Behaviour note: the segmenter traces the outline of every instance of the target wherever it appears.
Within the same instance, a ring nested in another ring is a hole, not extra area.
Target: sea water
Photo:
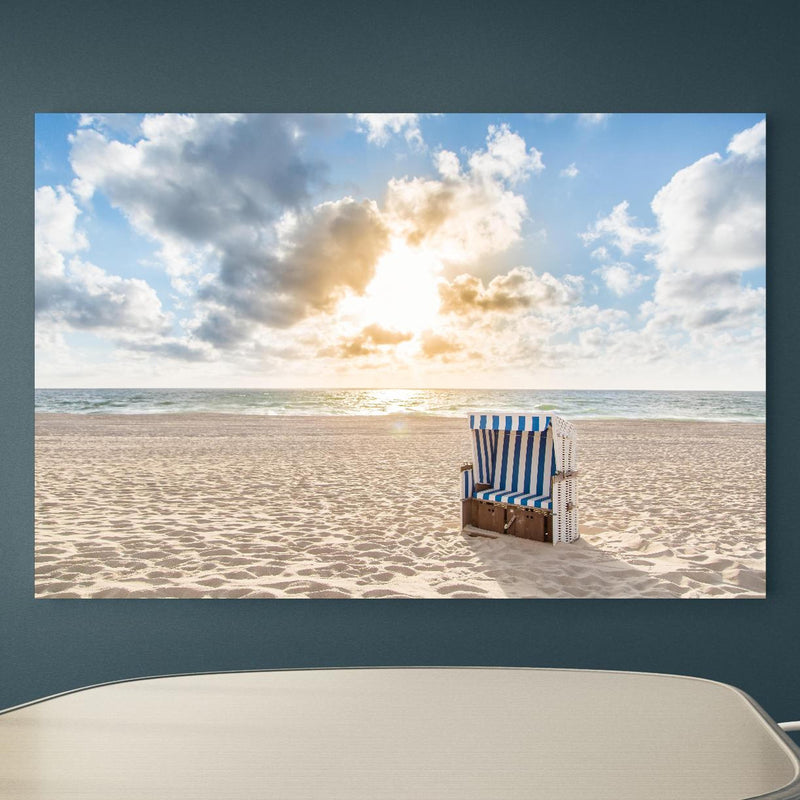
[[[321,416],[415,414],[435,416],[460,417],[471,411],[519,412],[561,415],[569,419],[645,419],[756,422],[766,422],[766,397],[765,392],[584,390],[342,389],[43,389],[35,390],[35,411],[45,413],[107,414],[214,413]]]

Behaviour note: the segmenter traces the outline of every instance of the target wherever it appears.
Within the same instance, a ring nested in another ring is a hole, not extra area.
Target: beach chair
[[[486,530],[552,543],[572,542],[579,538],[577,495],[577,453],[575,427],[561,417],[524,414],[472,413],[468,417],[472,440],[473,462],[461,466],[462,527],[471,526]]]

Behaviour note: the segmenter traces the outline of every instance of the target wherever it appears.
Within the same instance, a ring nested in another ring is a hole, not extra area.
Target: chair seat
[[[492,488],[488,490],[474,492],[474,497],[480,500],[499,502],[525,507],[534,507],[546,509],[551,509],[551,497],[548,495],[539,495]]]

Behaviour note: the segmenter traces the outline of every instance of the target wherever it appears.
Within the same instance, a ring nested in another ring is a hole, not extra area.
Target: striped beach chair
[[[470,413],[469,424],[472,440],[473,462],[463,465],[461,471],[462,527],[469,525],[486,530],[507,533],[525,538],[555,543],[576,541],[579,537],[577,506],[577,452],[575,427],[561,417],[513,413]]]

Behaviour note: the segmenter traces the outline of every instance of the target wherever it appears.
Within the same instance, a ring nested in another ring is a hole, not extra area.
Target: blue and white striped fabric
[[[474,435],[473,446],[474,482],[488,484],[493,488],[473,494],[476,498],[523,506],[550,508],[551,480],[556,470],[551,418],[547,416],[516,414],[470,414],[470,425]]]
[[[490,430],[481,429],[473,431],[473,466],[476,483],[481,483],[493,485],[494,471],[498,438],[498,432]]]
[[[476,499],[497,501],[525,507],[534,507],[546,509],[552,509],[552,501],[550,495],[537,495],[530,493],[526,494],[499,492],[495,489],[491,489],[484,491],[475,493]]]
[[[515,494],[541,496],[549,496],[552,475],[554,471],[553,437],[546,432],[518,432],[500,433],[497,451],[493,485],[509,496]],[[503,502],[511,502],[513,498],[507,497]]]
[[[551,416],[546,416],[519,414],[496,414],[475,412],[469,415],[470,428],[474,430],[515,431],[544,431],[551,423]]]
[[[472,497],[474,489],[474,474],[473,469],[462,469],[462,500]]]

